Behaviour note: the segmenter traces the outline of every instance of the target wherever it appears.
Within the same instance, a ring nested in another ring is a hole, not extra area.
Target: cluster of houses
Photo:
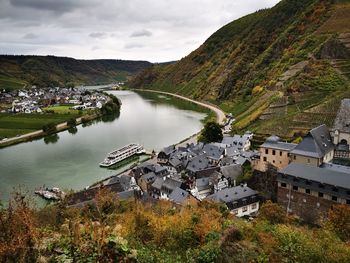
[[[259,207],[259,197],[257,192],[250,188],[245,184],[237,184],[237,181],[242,174],[245,166],[251,164],[253,160],[259,157],[258,152],[249,150],[253,134],[248,132],[243,135],[227,136],[223,138],[222,142],[205,144],[201,143],[193,144],[189,144],[184,147],[179,147],[169,146],[160,151],[157,156],[157,163],[146,162],[138,166],[131,171],[131,175],[135,178],[145,196],[152,198],[171,201],[177,205],[193,205],[204,200],[212,200],[225,203],[232,213],[238,216],[245,216],[252,215],[258,211]]]
[[[330,129],[325,125],[321,125],[311,130],[299,144],[284,142],[278,136],[272,135],[260,146],[258,151],[250,151],[253,134],[249,131],[242,135],[224,136],[222,142],[205,144],[201,143],[191,144],[181,147],[168,146],[159,152],[156,159],[141,164],[135,167],[127,173],[114,177],[113,182],[108,182],[105,187],[120,188],[120,197],[131,196],[135,193],[141,200],[170,200],[175,206],[188,205],[195,205],[204,200],[210,200],[225,204],[232,214],[240,217],[255,215],[258,211],[261,198],[257,191],[240,182],[246,166],[251,166],[257,175],[271,171],[276,176],[277,184],[277,202],[284,207],[287,214],[292,213],[309,222],[318,223],[334,204],[345,204],[350,205],[350,166],[336,164],[340,161],[350,164],[350,99],[343,100],[335,121],[334,127]],[[130,183],[125,185],[126,180]]]
[[[4,90],[0,90],[0,104],[5,106],[0,109],[2,113],[43,113],[43,108],[58,105],[71,105],[73,110],[74,109],[78,110],[87,109],[101,108],[108,100],[107,96],[100,92],[96,91],[87,91],[83,88],[39,88],[33,87],[30,89],[16,90],[7,92]]]

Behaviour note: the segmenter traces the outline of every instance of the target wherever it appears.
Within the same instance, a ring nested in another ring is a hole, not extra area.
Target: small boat
[[[132,156],[136,154],[141,154],[145,152],[145,151],[142,145],[136,144],[130,144],[123,147],[108,153],[107,157],[99,164],[102,167],[109,167]]]
[[[40,196],[45,199],[49,200],[53,200],[57,201],[63,199],[65,195],[65,193],[58,188],[56,187],[54,187],[50,189],[49,188],[36,190],[34,193]]]

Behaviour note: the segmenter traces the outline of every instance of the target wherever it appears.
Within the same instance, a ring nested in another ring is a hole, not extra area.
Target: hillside
[[[108,191],[100,190],[96,196],[96,205],[86,204],[84,208],[65,207],[64,203],[49,205],[39,210],[33,208],[23,195],[16,194],[8,210],[0,207],[0,262],[102,262],[149,263],[168,262],[209,263],[216,262],[227,263],[266,262],[277,263],[281,262],[320,263],[341,263],[350,261],[350,230],[349,226],[350,208],[346,205],[339,205],[332,208],[329,213],[329,219],[325,221],[322,227],[312,227],[302,224],[295,218],[286,216],[285,211],[276,204],[269,202],[263,204],[258,217],[251,220],[240,219],[232,215],[221,205],[204,201],[197,206],[189,205],[175,208],[170,202],[164,201],[146,204],[129,200],[119,200]]]
[[[292,138],[318,124],[323,123],[331,126],[341,98],[350,96],[349,86],[350,70],[350,1],[312,0],[295,1],[291,0],[284,0],[272,8],[259,11],[227,24],[216,32],[196,50],[175,64],[163,66],[155,65],[145,70],[130,82],[130,87],[154,89],[172,92],[217,104],[225,111],[233,113],[237,120],[234,125],[234,130],[239,131],[248,128],[261,135],[274,133],[286,138]]]
[[[132,75],[150,66],[151,63],[144,61],[104,60],[79,60],[66,57],[44,56],[16,56],[0,55],[0,88],[20,88],[27,84],[29,85],[48,86],[61,86],[73,83],[78,85],[81,84],[91,85],[98,84],[108,84],[117,81],[124,81]]]

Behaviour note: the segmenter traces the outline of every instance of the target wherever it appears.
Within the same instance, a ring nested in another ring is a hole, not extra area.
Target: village
[[[139,165],[124,173],[110,178],[84,191],[72,195],[68,203],[73,206],[80,206],[93,201],[94,196],[100,187],[104,187],[118,193],[118,197],[122,199],[133,197],[144,201],[167,200],[173,202],[174,206],[195,205],[204,200],[209,200],[225,204],[231,213],[239,217],[254,217],[258,212],[261,201],[268,199],[265,193],[260,192],[256,185],[247,184],[246,175],[250,173],[256,177],[270,177],[272,184],[268,186],[270,192],[275,192],[275,201],[283,207],[287,213],[293,214],[303,220],[308,222],[317,224],[334,204],[350,204],[350,167],[346,166],[350,161],[350,152],[349,148],[350,136],[350,99],[344,99],[337,115],[334,126],[330,129],[323,125],[313,128],[302,140],[299,144],[282,141],[278,136],[272,135],[256,150],[251,150],[251,142],[254,135],[248,131],[242,135],[224,136],[221,142],[205,143],[191,143],[184,146],[170,146],[163,149],[152,159]],[[227,125],[223,128],[224,132],[229,129]],[[233,122],[231,115],[227,123]]]
[[[0,90],[0,112],[3,113],[27,113],[25,114],[50,112],[50,107],[60,106],[62,105],[69,106],[69,108],[73,110],[96,109],[96,108],[101,109],[103,105],[108,101],[108,97],[99,91],[89,91],[82,87],[76,88],[71,87],[67,88],[53,87],[55,88],[38,88],[33,86],[29,89],[23,89],[10,91]]]

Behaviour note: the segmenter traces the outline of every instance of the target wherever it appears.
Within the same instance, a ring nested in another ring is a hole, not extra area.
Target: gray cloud
[[[187,55],[201,44],[213,33],[227,23],[242,16],[260,9],[270,7],[276,4],[280,0],[179,0],[175,1],[171,0],[73,0],[0,0],[0,49],[2,53],[19,54],[47,54],[61,56],[69,56],[79,58],[107,58],[145,60],[154,62],[171,61],[179,59]],[[138,39],[143,41],[130,41]]]
[[[144,46],[145,45],[138,43],[127,43],[125,46],[126,49],[143,48]]]
[[[93,32],[89,34],[90,37],[95,38],[102,38],[106,37],[106,33],[102,32]]]
[[[24,35],[23,38],[24,39],[35,39],[39,37],[39,36],[33,33],[28,33]]]
[[[68,12],[76,8],[86,6],[92,3],[88,0],[73,0],[75,1],[69,0],[10,0],[10,2],[13,6],[18,7],[23,7],[41,10],[45,10],[52,11],[56,13],[63,13]]]
[[[144,29],[136,31],[135,31],[129,36],[132,37],[148,37],[152,36],[152,32],[148,30]]]

